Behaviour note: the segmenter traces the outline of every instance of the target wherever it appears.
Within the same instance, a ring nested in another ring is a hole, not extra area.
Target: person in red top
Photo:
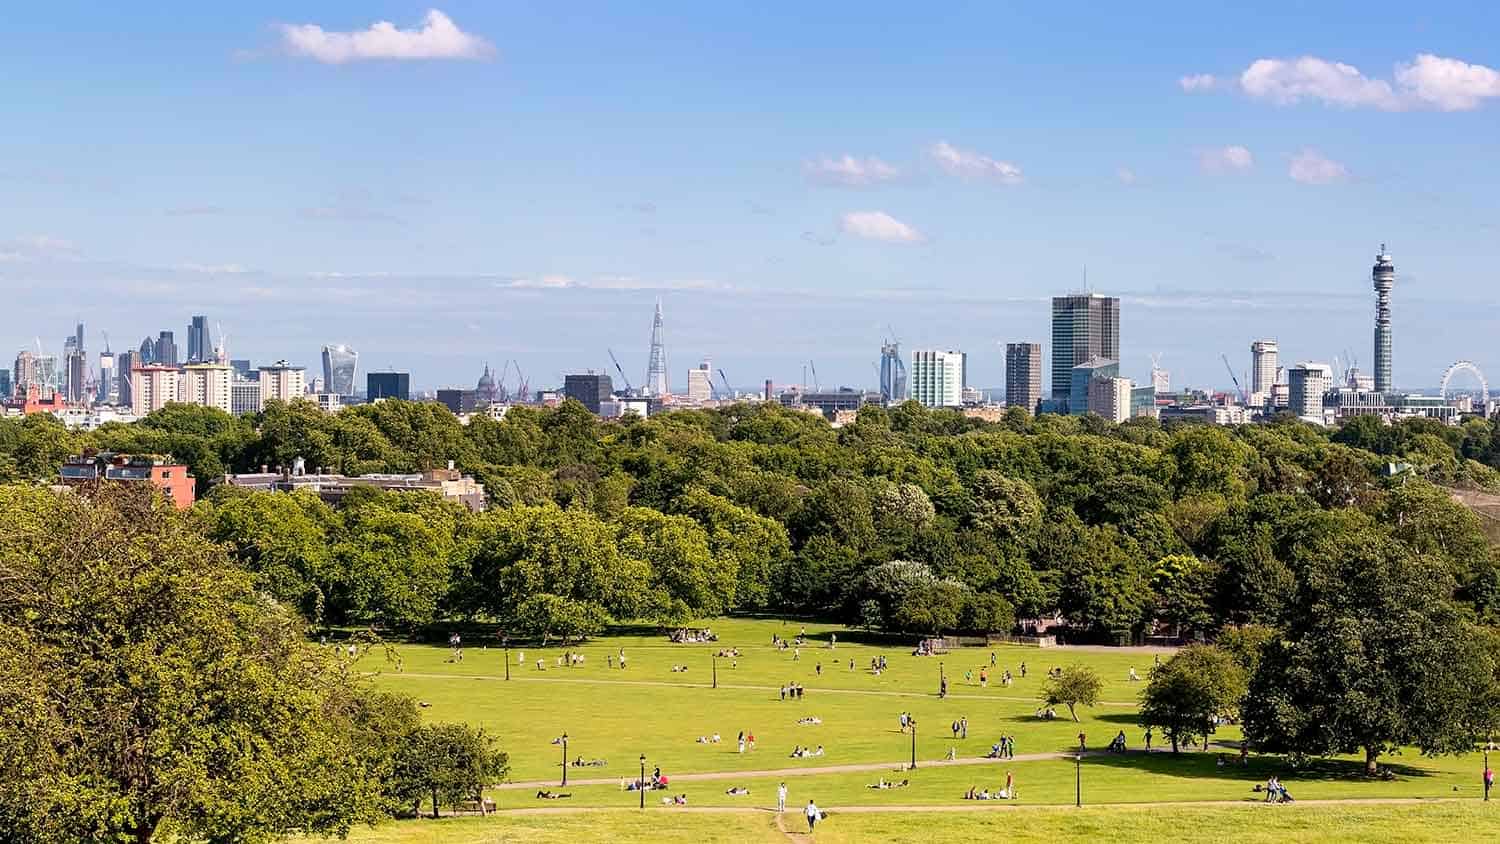
[[[1484,770],[1483,776],[1484,796],[1485,801],[1489,799],[1489,794],[1494,784],[1494,770],[1487,765]]]

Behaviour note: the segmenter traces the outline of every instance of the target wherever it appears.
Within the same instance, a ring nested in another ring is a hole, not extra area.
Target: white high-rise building
[[[966,353],[949,350],[914,350],[909,374],[911,398],[926,407],[962,407],[966,373]]]
[[[179,371],[176,367],[153,365],[133,366],[131,373],[131,384],[132,410],[137,417],[142,417],[154,411],[159,410],[169,403],[178,403]]]
[[[1124,422],[1130,415],[1132,381],[1118,377],[1091,378],[1088,387],[1088,411],[1115,423]]]
[[[699,366],[688,371],[687,386],[687,398],[690,403],[702,403],[711,400],[713,396],[711,361],[705,359]]]
[[[226,364],[208,363],[191,363],[183,368],[179,382],[178,393],[181,402],[217,408],[227,413],[232,412],[233,406],[232,395],[232,367]]]
[[[273,400],[288,402],[304,397],[306,390],[305,368],[290,365],[284,359],[271,365],[259,367],[259,382],[262,408],[266,402]]]
[[[1252,361],[1251,378],[1251,393],[1269,395],[1276,380],[1279,367],[1279,350],[1277,341],[1270,339],[1257,340],[1251,344]]]
[[[1303,362],[1288,369],[1288,409],[1296,416],[1321,422],[1323,417],[1324,397],[1332,382],[1332,369],[1328,364]]]
[[[245,380],[233,380],[230,387],[231,399],[230,412],[235,416],[260,412],[263,407],[261,396],[261,387],[258,382]]]

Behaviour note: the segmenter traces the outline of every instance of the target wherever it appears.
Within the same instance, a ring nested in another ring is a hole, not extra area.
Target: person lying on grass
[[[549,790],[541,790],[537,792],[537,799],[566,799],[572,797],[571,793],[563,793],[553,792]]]
[[[748,796],[750,793],[750,789],[743,787],[732,787],[726,790],[725,794],[732,796]]]

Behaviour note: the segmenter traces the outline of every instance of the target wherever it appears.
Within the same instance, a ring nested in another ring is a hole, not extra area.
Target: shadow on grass
[[[1314,760],[1294,767],[1285,756],[1251,756],[1245,766],[1239,765],[1236,754],[1225,752],[1226,765],[1219,767],[1216,760],[1221,754],[1213,752],[1147,752],[1132,752],[1122,755],[1085,756],[1084,765],[1115,768],[1158,775],[1198,779],[1209,777],[1240,780],[1250,783],[1263,781],[1271,775],[1290,776],[1301,782],[1377,782],[1365,774],[1363,763],[1357,760],[1329,759]],[[1432,771],[1404,764],[1384,762],[1382,768],[1390,771],[1397,781],[1429,778],[1435,775]]]

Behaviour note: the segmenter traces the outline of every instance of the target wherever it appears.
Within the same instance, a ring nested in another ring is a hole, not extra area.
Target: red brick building
[[[195,500],[195,479],[188,471],[187,466],[157,455],[128,455],[109,452],[100,452],[69,458],[63,465],[60,474],[60,482],[66,486],[78,486],[105,481],[132,483],[148,483],[160,490],[179,510],[191,507]]]

